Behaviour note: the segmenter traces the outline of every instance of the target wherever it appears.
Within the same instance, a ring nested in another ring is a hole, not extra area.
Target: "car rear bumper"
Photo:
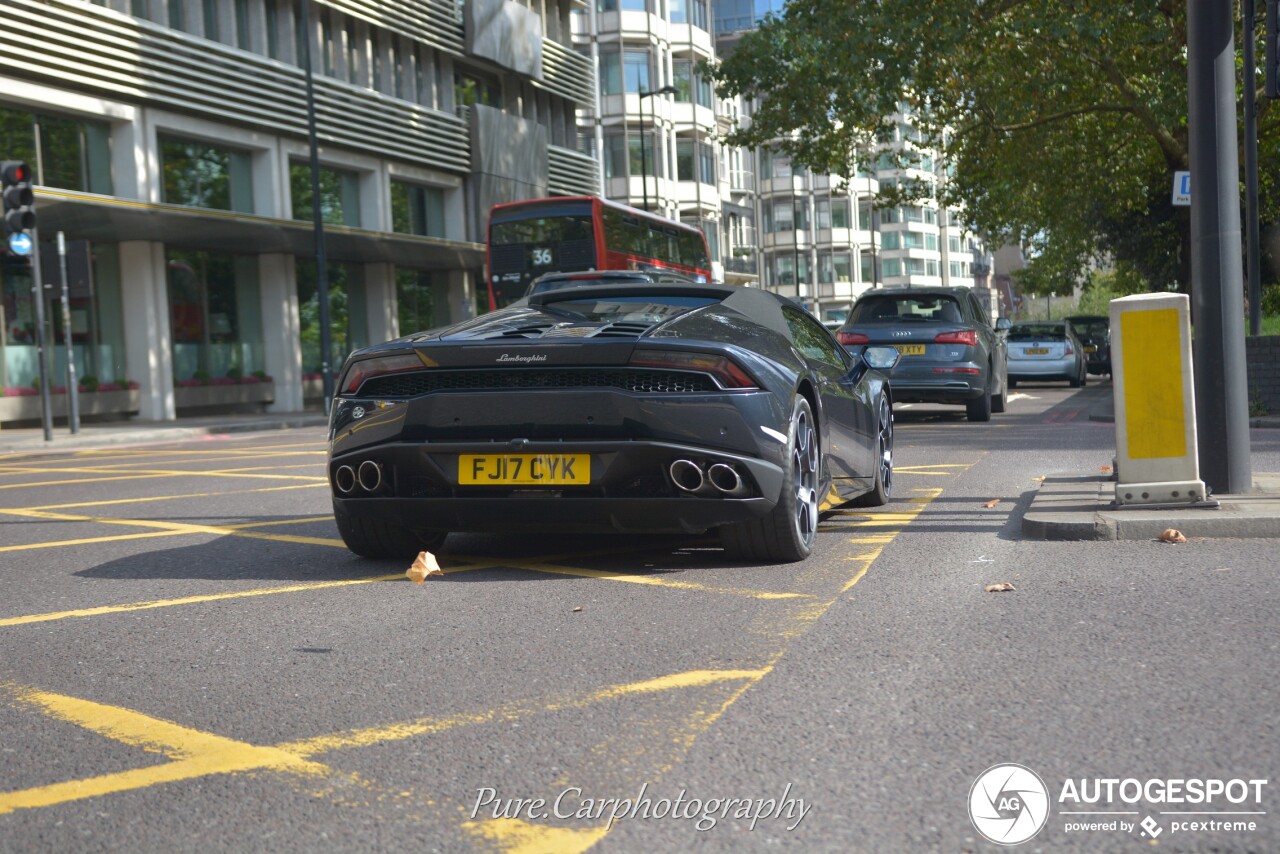
[[[1011,358],[1008,363],[1008,374],[1010,378],[1021,380],[1042,379],[1048,380],[1055,379],[1067,380],[1074,379],[1078,376],[1078,363],[1073,359],[1019,360]]]
[[[347,514],[393,520],[406,528],[436,531],[611,531],[694,532],[763,516],[773,508],[782,489],[783,471],[777,463],[698,446],[662,442],[529,442],[520,444],[481,442],[395,442],[365,447],[330,458],[329,477],[335,503]],[[476,486],[459,484],[459,459],[462,454],[508,455],[517,454],[563,455],[586,454],[590,460],[590,482],[584,485],[535,486],[527,485]],[[693,494],[677,487],[671,472],[672,462],[690,460],[704,472],[717,463],[732,467],[743,484],[741,495],[722,491],[707,482]],[[354,471],[367,462],[377,466],[376,489],[337,475],[342,466]]]
[[[962,403],[982,396],[988,387],[987,368],[971,362],[942,362],[920,363],[904,365],[901,361],[890,377],[890,384],[895,402],[917,402]]]

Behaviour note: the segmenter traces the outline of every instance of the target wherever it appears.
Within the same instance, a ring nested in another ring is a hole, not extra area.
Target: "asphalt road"
[[[898,410],[896,501],[885,509],[830,514],[810,560],[787,566],[733,566],[711,539],[694,537],[451,536],[439,557],[447,573],[418,586],[403,579],[404,563],[361,560],[343,549],[329,513],[321,431],[281,431],[190,443],[5,460],[0,466],[0,851],[776,851],[995,851],[970,818],[970,789],[988,767],[1017,762],[1040,775],[1051,803],[1044,827],[1020,851],[1280,851],[1274,772],[1280,770],[1279,540],[1053,543],[1022,541],[1018,525],[1041,476],[1109,466],[1115,433],[1086,417],[1109,387],[1079,389],[1024,386],[991,424],[968,424],[960,410],[918,405]],[[1065,781],[1268,780],[1247,803],[1060,802]],[[1252,431],[1255,471],[1280,471],[1280,430]],[[1033,792],[981,825],[1002,833],[1037,818]],[[1117,829],[1067,830],[1073,821],[1138,823],[1147,817],[1156,836]],[[1189,822],[1252,821],[1253,830],[1191,829]],[[1011,582],[1014,592],[983,592],[996,582]]]

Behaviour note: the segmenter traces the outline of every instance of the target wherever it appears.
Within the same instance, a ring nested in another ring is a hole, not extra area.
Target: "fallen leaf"
[[[1043,482],[1047,479],[1046,476],[1038,476],[1031,479],[1035,482]]]
[[[999,583],[991,584],[984,587],[984,592],[992,593],[999,592],[1011,592],[1017,590],[1011,582],[1001,582]]]
[[[577,606],[572,609],[573,612],[579,612],[583,611],[583,607],[581,606]]]
[[[1167,528],[1160,534],[1158,539],[1164,542],[1171,543],[1183,543],[1187,542],[1187,537],[1179,530],[1172,528]]]
[[[982,506],[986,508],[992,508],[996,506],[1001,503],[1001,499],[997,498],[984,502]]]
[[[444,574],[433,554],[429,552],[424,551],[419,553],[413,564],[405,573],[408,578],[418,584],[422,584],[428,576]]]
[[[1100,466],[1099,468],[1100,472],[1107,473],[1112,471],[1112,466]]]

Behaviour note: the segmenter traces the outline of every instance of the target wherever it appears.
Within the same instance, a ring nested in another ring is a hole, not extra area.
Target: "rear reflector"
[[[695,371],[712,374],[724,388],[758,388],[758,384],[740,367],[727,357],[704,353],[677,351],[647,350],[636,350],[629,361],[630,366]]]
[[[976,375],[980,373],[980,369],[969,367],[949,367],[947,368],[933,368],[933,372],[943,374],[947,373],[958,374],[965,374]]]

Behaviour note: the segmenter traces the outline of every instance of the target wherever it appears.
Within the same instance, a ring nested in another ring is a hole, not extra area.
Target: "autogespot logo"
[[[976,779],[971,789],[969,799],[969,811],[972,823],[981,835],[992,842],[1005,845],[1017,845],[1034,837],[1046,824],[1049,812],[1049,797],[1047,787],[1037,774],[1024,766],[1013,764],[1001,764],[989,768]]]

